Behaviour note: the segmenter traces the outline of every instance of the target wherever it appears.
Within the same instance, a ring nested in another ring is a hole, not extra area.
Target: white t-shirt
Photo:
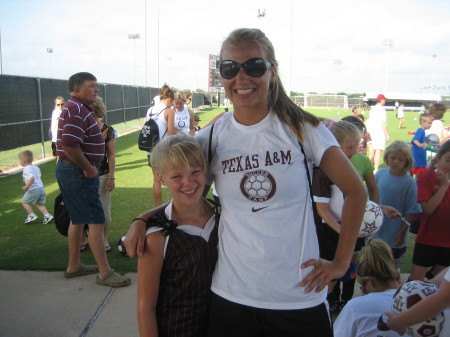
[[[368,121],[367,121],[366,125],[372,139],[372,145],[374,150],[379,149],[384,150],[386,136],[383,129],[382,124],[385,123],[386,125],[386,111],[384,106],[377,104],[371,108]]]
[[[153,99],[154,105],[156,105],[160,104],[160,102],[161,100],[159,95],[156,95]]]
[[[397,118],[404,118],[404,109],[403,107],[399,107],[397,113]]]
[[[216,122],[213,130],[211,172],[221,202],[222,210],[219,228],[219,256],[212,282],[212,292],[230,301],[254,307],[283,310],[309,308],[324,303],[326,296],[326,288],[318,293],[314,291],[308,294],[298,284],[312,269],[301,269],[300,265],[308,260],[319,258],[319,250],[312,209],[306,169],[300,147],[291,129],[285,124],[281,122],[272,110],[262,121],[254,125],[247,126],[237,123],[231,110]],[[330,131],[323,124],[316,128],[306,122],[303,146],[308,158],[318,165],[326,148],[338,145]],[[200,130],[196,136],[207,155],[210,132],[210,127]],[[311,164],[309,168],[312,177]]]
[[[28,165],[24,167],[23,172],[23,180],[26,184],[28,180],[34,177],[34,181],[32,185],[30,186],[28,190],[31,190],[43,187],[43,183],[41,179],[41,172],[38,166],[34,165]]]
[[[187,109],[186,105],[182,111],[175,110],[174,123],[174,127],[176,131],[177,132],[182,131],[186,134],[190,134],[190,114],[188,108]]]
[[[444,125],[442,121],[443,120],[433,120],[430,128],[426,130],[425,131],[425,135],[427,136],[431,134],[436,134],[439,138],[440,139]]]
[[[55,143],[57,142],[57,138],[58,124],[59,118],[62,112],[62,110],[58,108],[55,108],[52,113],[51,122],[51,131],[52,137],[51,141]]]
[[[377,329],[377,323],[380,316],[385,312],[391,311],[394,295],[397,289],[390,289],[383,292],[375,292],[367,295],[354,298],[348,302],[340,313],[335,322],[333,328],[335,337],[398,337],[400,335],[393,331],[381,331]]]

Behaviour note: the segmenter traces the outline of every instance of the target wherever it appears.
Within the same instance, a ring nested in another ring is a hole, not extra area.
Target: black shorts
[[[413,264],[423,267],[430,267],[436,265],[444,266],[445,267],[450,266],[450,248],[443,247],[439,247],[418,243],[416,242],[414,247],[413,258]]]
[[[393,255],[395,263],[399,264],[401,259],[402,259],[406,252],[407,247],[406,246],[404,247],[393,247],[391,248]]]
[[[209,337],[273,337],[281,336],[286,337],[297,337],[301,336],[310,337],[333,337],[332,327],[327,308],[324,303],[315,307],[305,309],[291,310],[276,310],[255,308],[231,302],[213,293],[212,296],[208,334]]]
[[[331,227],[324,223],[323,223],[318,226],[317,232],[318,236],[320,254],[320,258],[330,261],[334,259],[338,243],[339,238],[339,234],[332,229]],[[357,238],[355,245],[354,252],[359,252],[365,245],[365,238]]]

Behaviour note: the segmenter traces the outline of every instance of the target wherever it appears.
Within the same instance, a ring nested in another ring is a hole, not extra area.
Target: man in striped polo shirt
[[[99,272],[95,283],[114,287],[123,286],[130,284],[130,279],[117,273],[111,268],[107,259],[104,244],[104,229],[105,217],[98,193],[99,185],[99,180],[97,168],[103,158],[105,150],[105,143],[101,132],[91,111],[90,105],[96,101],[98,90],[96,77],[86,71],[72,75],[69,79],[69,90],[72,96],[66,103],[60,116],[58,126],[56,154],[59,158],[56,168],[56,176],[71,222],[68,231],[69,259],[68,266],[64,274],[65,278],[70,278]],[[80,248],[84,224],[89,224],[89,243],[91,250],[98,265],[84,265],[81,263]]]

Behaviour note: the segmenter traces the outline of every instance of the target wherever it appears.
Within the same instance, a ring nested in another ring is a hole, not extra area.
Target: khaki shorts
[[[99,194],[105,217],[105,223],[111,223],[111,192],[107,191],[106,186],[106,185],[108,178],[108,174],[104,174],[104,175],[99,176]]]

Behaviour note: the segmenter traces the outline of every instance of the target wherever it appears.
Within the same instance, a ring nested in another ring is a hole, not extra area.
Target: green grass
[[[0,257],[0,270],[64,270],[67,264],[68,250],[66,237],[60,235],[53,224],[44,225],[40,223],[42,219],[41,214],[37,213],[40,218],[34,224],[24,225],[22,221],[26,218],[26,213],[20,203],[23,193],[21,189],[23,185],[21,174],[15,174],[0,179],[1,192],[0,199],[0,245],[2,253]],[[137,132],[117,138],[116,171],[116,187],[112,194],[112,222],[110,228],[109,240],[115,250],[107,255],[112,267],[121,272],[136,271],[136,259],[125,258],[116,251],[116,244],[120,237],[126,234],[131,220],[142,212],[154,207],[151,187],[153,182],[153,177],[147,163],[146,153],[137,148]],[[43,180],[47,195],[47,208],[52,214],[54,200],[59,191],[55,176],[55,161],[51,161],[40,166]],[[417,117],[417,113],[406,113],[406,129],[397,130],[397,120],[394,112],[388,112],[388,124],[392,139],[410,140],[412,136],[407,135],[407,130],[416,130],[418,126],[418,121],[414,121],[412,117]],[[208,108],[197,113],[201,119],[200,126],[207,124],[210,119],[222,112],[224,108]],[[320,117],[343,117],[351,113],[324,110],[309,110]],[[410,272],[412,248],[409,248],[401,266],[403,272]],[[94,263],[92,255],[89,251],[82,253],[82,259],[84,263]],[[163,187],[163,199],[168,201],[169,195]],[[410,247],[414,242],[410,241]]]

